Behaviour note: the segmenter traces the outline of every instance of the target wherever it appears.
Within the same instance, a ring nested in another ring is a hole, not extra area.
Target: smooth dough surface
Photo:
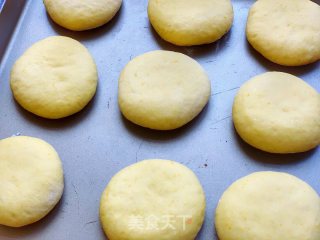
[[[196,61],[189,57],[179,53],[167,51],[154,51],[142,55],[132,60],[124,69],[121,74],[119,81],[119,102],[120,108],[124,116],[129,120],[141,126],[153,129],[162,130],[171,130],[182,126],[190,121],[200,113],[208,101],[210,96],[211,89],[208,77],[202,67]]]
[[[122,3],[122,0],[61,0],[44,0],[45,7],[52,20],[61,26],[71,30],[77,31],[81,31],[96,28],[103,25],[111,20],[116,14],[120,8]]]
[[[163,39],[176,45],[185,46],[198,45],[211,43],[219,39],[228,32],[232,25],[233,19],[233,8],[230,0],[153,0],[149,0],[148,10],[149,20],[156,31]]]
[[[47,38],[36,43],[32,46],[16,61],[11,72],[11,88],[17,102],[25,109],[39,116],[51,119],[56,119],[65,117],[73,114],[83,109],[89,102],[95,94],[97,86],[97,73],[96,66],[93,59],[87,49],[79,42],[67,37],[56,36]]]
[[[320,144],[320,96],[318,92],[302,80],[290,74],[278,72],[269,72],[256,76],[244,84],[240,89],[235,99],[233,107],[233,119],[236,130],[244,141],[257,148],[272,153],[289,153],[304,152],[316,147]]]
[[[0,140],[0,224],[12,227],[19,227],[31,224],[43,218],[51,211],[61,198],[64,186],[62,164],[57,153],[52,146],[40,139],[22,136]]]
[[[100,211],[100,216],[103,228],[106,234],[110,240],[193,240],[196,236],[202,225],[205,213],[205,196],[202,187],[194,173],[186,167],[178,163],[167,160],[145,160],[125,168],[115,175],[109,183],[101,198]]]
[[[275,63],[287,66],[299,66],[315,62],[320,59],[320,6],[314,2],[307,0],[257,0],[250,10],[247,25],[247,38],[251,45],[266,58]]]
[[[318,195],[308,184],[293,176],[285,173],[273,172],[257,172],[241,179],[232,184],[223,195],[217,207],[215,223],[217,232],[220,240],[304,240],[320,240],[320,199]]]

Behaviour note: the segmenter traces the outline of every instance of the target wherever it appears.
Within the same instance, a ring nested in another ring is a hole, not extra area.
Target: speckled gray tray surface
[[[217,43],[198,47],[176,47],[161,40],[152,29],[147,18],[147,0],[125,0],[121,12],[108,24],[95,30],[77,33],[66,30],[56,25],[48,17],[41,0],[31,0],[26,2],[13,35],[9,39],[9,46],[1,42],[0,49],[6,49],[6,53],[2,59],[0,67],[0,139],[16,134],[28,135],[41,138],[52,144],[59,153],[64,165],[65,177],[65,192],[59,205],[43,220],[30,226],[18,229],[0,227],[0,239],[57,240],[90,240],[105,239],[99,223],[98,211],[100,195],[112,176],[124,167],[143,159],[158,158],[175,160],[188,166],[197,174],[206,192],[207,208],[205,223],[197,239],[202,240],[217,239],[213,225],[215,208],[222,193],[233,181],[252,172],[265,170],[284,171],[300,177],[320,192],[320,148],[306,153],[285,156],[268,154],[252,148],[239,139],[233,128],[231,116],[232,102],[239,87],[248,79],[266,71],[283,71],[298,75],[320,92],[320,63],[294,68],[282,67],[265,60],[248,45],[245,36],[245,27],[248,10],[254,0],[233,0],[235,16],[234,24],[231,31]],[[195,120],[183,128],[168,132],[159,132],[146,129],[133,125],[121,116],[117,102],[117,83],[120,71],[131,58],[146,52],[157,49],[173,50],[184,53],[196,59],[207,71],[212,83],[212,95],[209,104]],[[9,73],[14,62],[30,45],[39,40],[52,35],[60,35],[69,36],[82,42],[90,50],[96,61],[99,73],[99,84],[97,93],[93,101],[81,112],[65,119],[53,121],[40,118],[25,111],[14,102],[9,86]],[[22,6],[23,0],[8,0],[17,7],[11,7],[9,14],[5,7],[2,15],[7,14],[6,18],[0,16],[0,34],[10,33],[9,24],[15,21],[12,17]]]

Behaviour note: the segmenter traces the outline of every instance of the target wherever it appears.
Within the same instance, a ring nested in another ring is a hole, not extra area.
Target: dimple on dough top
[[[127,119],[141,126],[153,129],[162,130],[168,130],[178,128],[189,122],[199,114],[209,100],[211,90],[210,87],[210,82],[207,75],[200,65],[193,59],[183,54],[169,51],[154,51],[142,55],[129,62],[122,72],[119,81],[119,103],[121,111]]]
[[[103,228],[110,240],[148,240],[152,239],[163,240],[193,240],[196,236],[202,225],[205,213],[205,197],[202,187],[194,173],[186,167],[173,161],[172,160],[146,160],[130,166],[122,170],[112,178],[102,196],[100,207],[100,215]],[[151,216],[154,220],[156,227],[148,228],[148,220]],[[174,227],[165,227],[166,223],[166,216],[170,217],[170,223]]]
[[[307,0],[257,0],[250,10],[247,25],[247,36],[248,40],[253,47],[265,57],[271,61],[286,66],[299,66],[315,62],[320,59],[320,6],[314,2]]]
[[[224,34],[228,32],[232,25],[233,19],[233,8],[230,0],[153,0],[149,0],[148,11],[149,18],[152,25],[158,34],[165,40],[174,44],[182,46],[198,45],[211,43],[221,38]]]
[[[55,22],[61,26],[71,30],[77,31],[81,31],[96,28],[110,21],[120,9],[123,0],[43,0],[48,13],[53,20]]]
[[[47,38],[36,43],[32,46],[17,60],[12,69],[11,74],[11,88],[15,98],[20,105],[27,110],[39,116],[52,119],[62,118],[73,114],[81,110],[87,105],[94,95],[96,91],[98,78],[96,66],[94,61],[87,49],[79,42],[67,37],[56,36]]]
[[[318,92],[302,80],[290,74],[279,72],[267,72],[253,78],[244,84],[240,89],[235,99],[233,107],[233,118],[236,130],[239,134],[246,142],[255,147],[268,152],[277,153],[291,153],[307,151],[315,147],[320,144],[320,96]]]
[[[61,162],[57,153],[52,146],[40,139],[22,136],[4,139],[0,141],[0,224],[13,227],[21,227],[35,222],[39,220],[49,213],[61,198],[64,186],[63,179],[63,171]]]
[[[285,173],[275,172],[257,172],[243,178],[232,184],[225,192],[219,202],[216,212],[216,228],[220,240],[290,240],[316,240],[320,239],[320,199],[318,195],[308,184],[293,176]]]

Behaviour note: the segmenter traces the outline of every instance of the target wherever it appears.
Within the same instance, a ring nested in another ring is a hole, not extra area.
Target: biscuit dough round
[[[247,39],[254,48],[266,58],[275,63],[287,66],[297,66],[304,65],[315,62],[320,59],[320,6],[314,2],[307,0],[257,0],[250,10],[247,25]]]
[[[152,25],[158,34],[165,40],[176,45],[185,46],[198,45],[211,43],[216,41],[229,31],[232,25],[233,19],[233,8],[230,0],[153,0],[149,0],[148,11],[149,18]]]
[[[79,42],[67,37],[56,36],[47,38],[36,43],[32,46],[16,61],[11,72],[11,88],[17,102],[25,109],[39,116],[51,119],[56,119],[66,117],[75,113],[83,109],[89,102],[95,94],[97,86],[97,72],[95,62],[86,48]]]
[[[290,74],[279,72],[268,72],[261,75],[256,76],[244,84],[240,89],[235,99],[233,107],[233,119],[235,127],[241,138],[249,144],[259,149],[273,153],[289,153],[304,152],[316,147],[320,144],[320,96],[318,92],[302,80]]]
[[[288,239],[293,240],[316,240],[320,239],[320,199],[318,195],[308,184],[293,176],[285,173],[275,172],[257,172],[241,179],[232,184],[224,193],[217,207],[215,222],[218,235],[220,240],[284,240]]]
[[[0,139],[0,224],[12,227],[19,227],[34,223],[47,215],[59,201],[62,195],[64,186],[62,164],[57,153],[52,146],[41,139],[23,136]]]
[[[59,25],[70,30],[79,31],[87,30],[91,29],[96,28],[105,24],[111,20],[116,14],[119,10],[122,4],[122,0],[62,0],[44,0],[45,7],[52,20]]]
[[[100,206],[100,217],[104,231],[110,240],[168,240],[194,240],[204,221],[205,211],[205,196],[202,187],[194,173],[186,167],[178,163],[167,160],[145,160],[134,164],[122,170],[113,177],[109,183],[102,196]]]
[[[182,126],[190,121],[200,113],[207,103],[209,99],[211,90],[209,79],[202,67],[196,61],[189,57],[179,53],[167,51],[154,51],[142,55],[132,60],[124,69],[121,74],[119,81],[119,103],[121,111],[126,118],[134,123],[144,127],[160,130],[171,130]]]

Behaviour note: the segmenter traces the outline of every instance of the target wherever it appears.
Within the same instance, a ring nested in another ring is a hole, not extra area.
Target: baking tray
[[[266,71],[282,71],[298,75],[320,92],[320,63],[294,68],[279,66],[264,59],[249,46],[245,37],[245,27],[248,10],[254,0],[233,0],[235,20],[231,31],[217,43],[198,47],[176,47],[161,40],[150,26],[146,12],[147,0],[125,0],[119,13],[109,24],[94,30],[77,33],[63,29],[52,22],[47,15],[41,0],[8,0],[0,16],[0,51],[2,60],[0,64],[0,139],[15,135],[27,135],[41,138],[53,145],[58,152],[63,162],[65,174],[65,190],[61,202],[47,217],[35,224],[17,229],[0,227],[0,239],[57,240],[96,240],[105,238],[100,226],[98,213],[100,196],[111,177],[121,169],[140,160],[152,158],[170,159],[185,164],[197,174],[205,190],[207,201],[206,219],[197,240],[217,239],[213,225],[215,208],[222,193],[232,182],[252,172],[270,170],[287,172],[296,175],[309,183],[316,191],[320,193],[320,148],[306,153],[290,155],[277,155],[265,153],[255,149],[246,144],[238,137],[233,128],[231,114],[233,99],[239,87],[250,78]],[[165,49],[184,53],[194,58],[205,68],[212,82],[212,95],[209,104],[197,118],[185,127],[174,131],[162,132],[145,129],[130,123],[121,116],[117,101],[117,83],[120,72],[130,59],[143,53],[157,49]],[[74,38],[82,42],[90,50],[96,61],[99,73],[99,84],[96,96],[84,110],[73,116],[60,120],[46,120],[27,112],[15,103],[9,87],[9,76],[11,67],[19,56],[31,45],[37,41],[52,35],[62,35]]]

